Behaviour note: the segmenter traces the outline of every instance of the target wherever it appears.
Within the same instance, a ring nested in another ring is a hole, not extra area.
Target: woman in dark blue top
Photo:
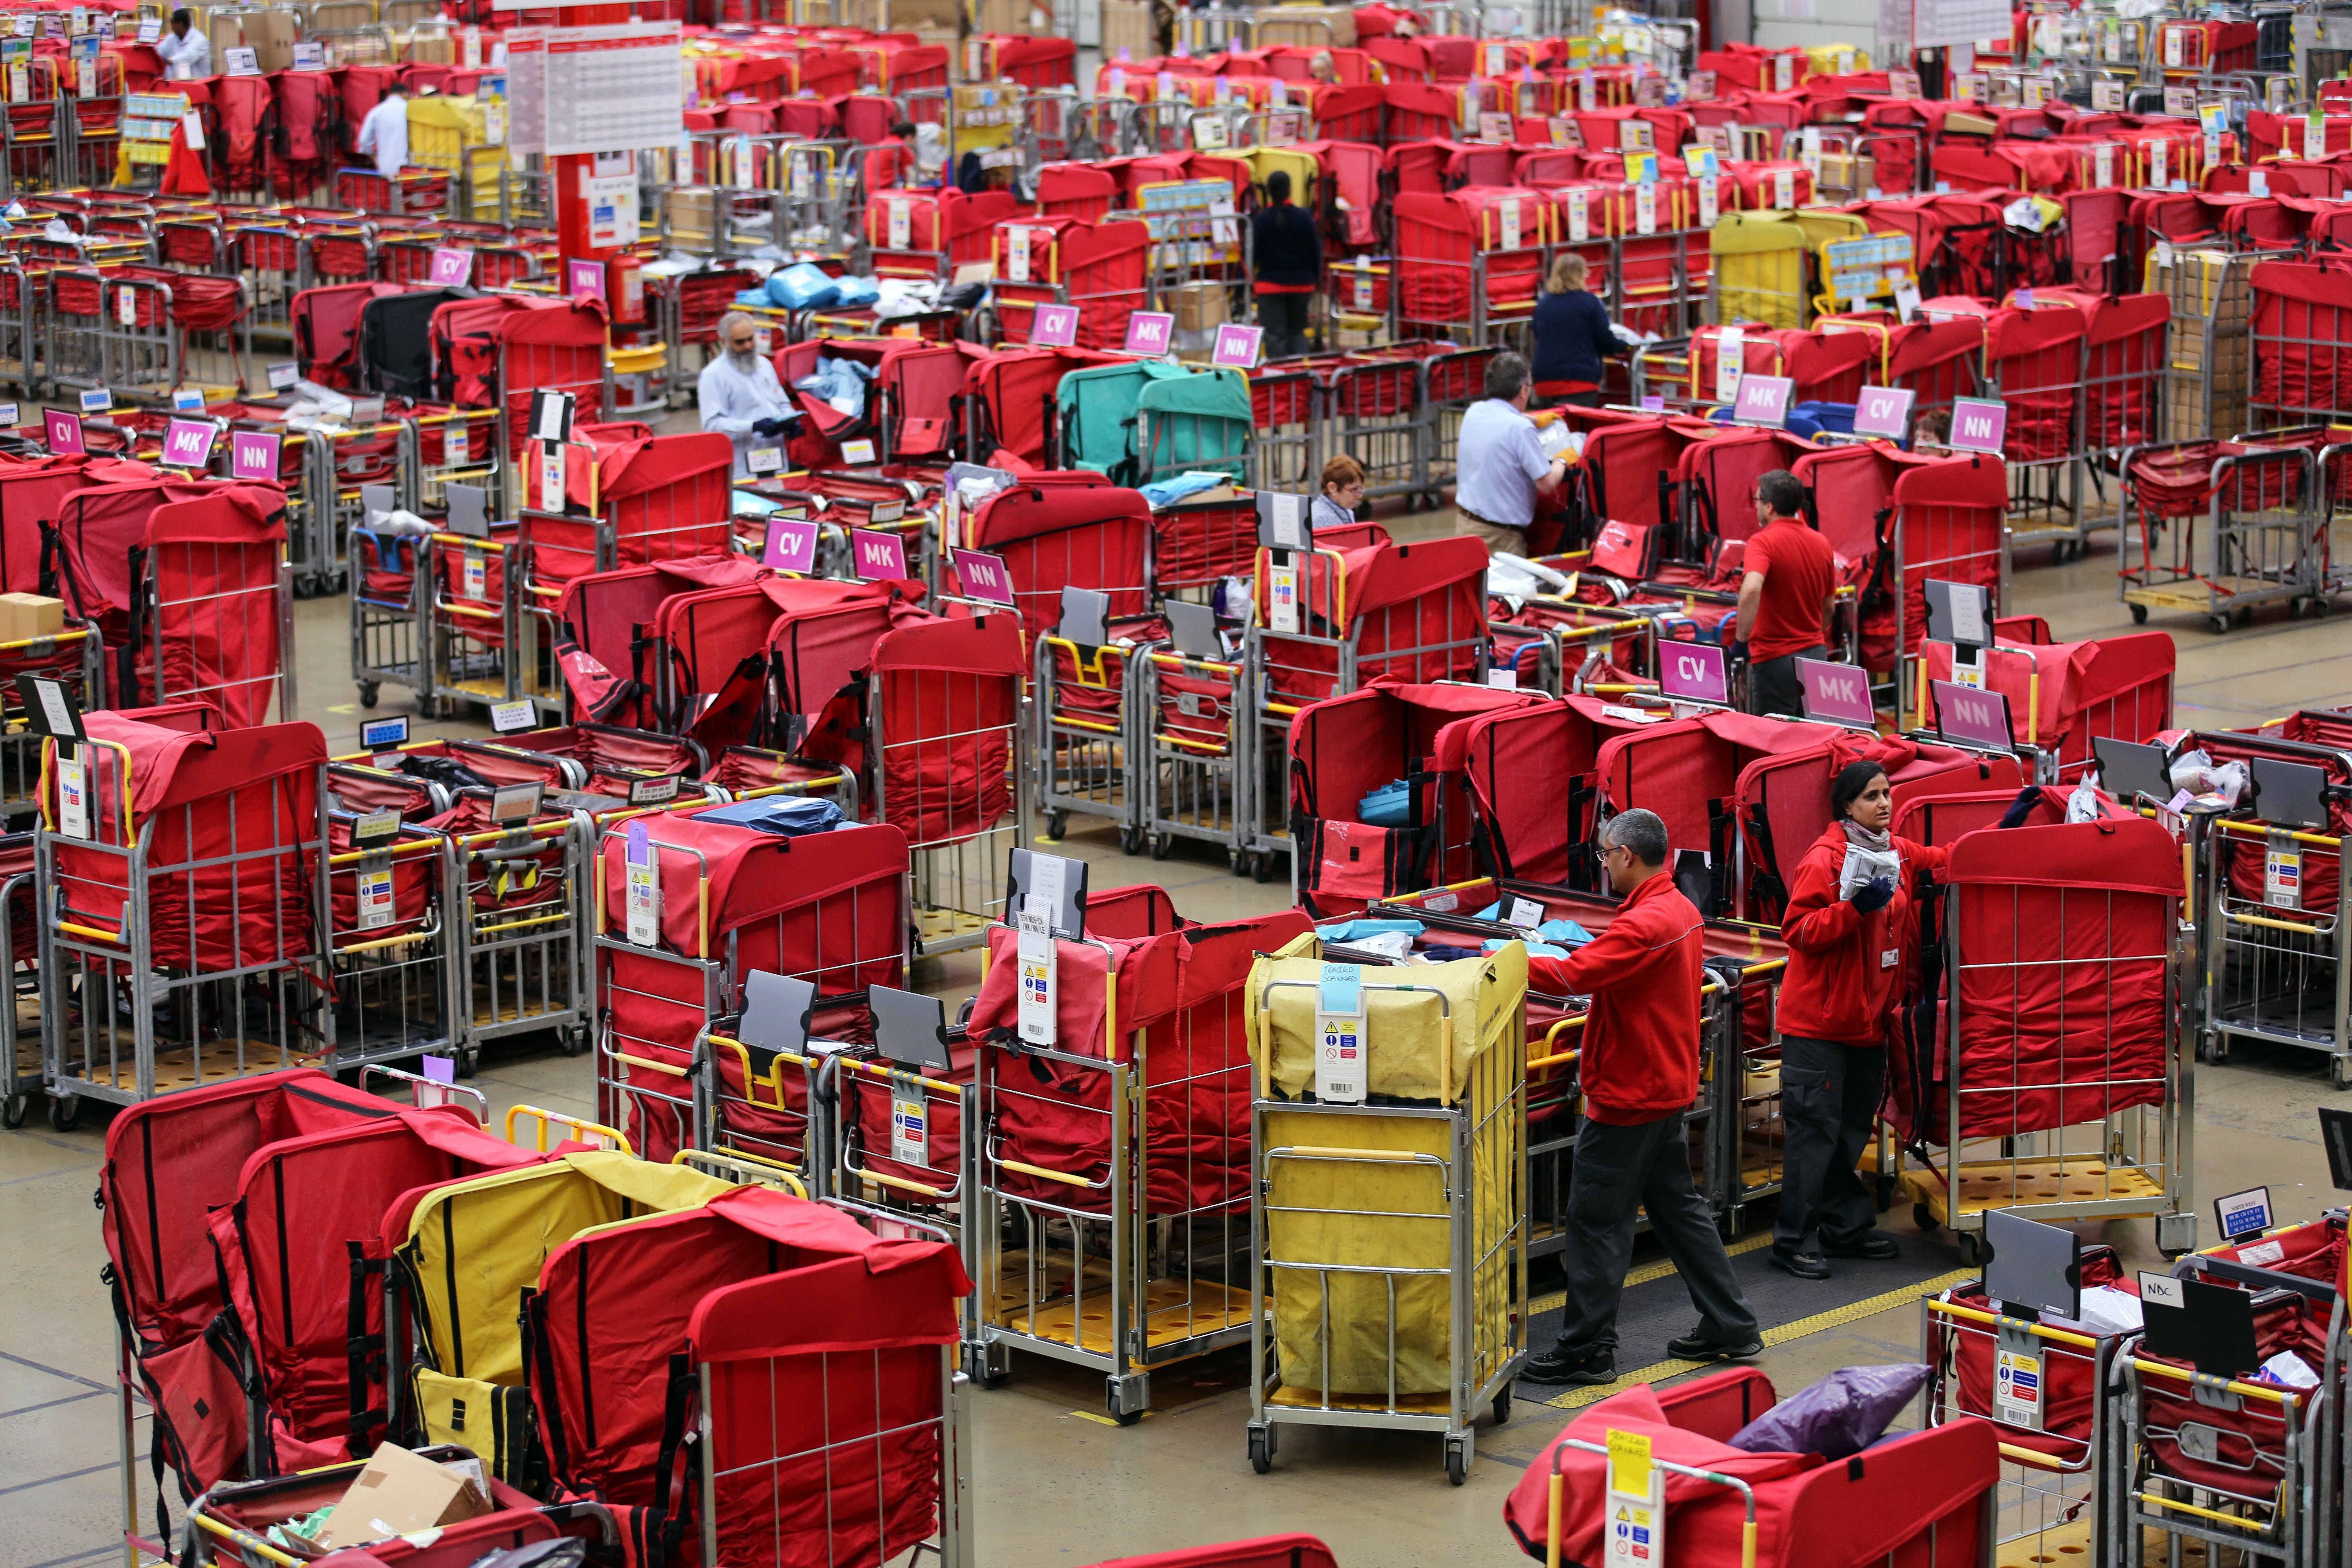
[[[1583,256],[1565,251],[1557,258],[1532,319],[1533,348],[1532,378],[1537,397],[1588,406],[1599,406],[1605,360],[1625,352],[1612,331],[1605,307],[1586,287],[1588,267]]]
[[[1255,272],[1254,288],[1259,321],[1265,331],[1263,355],[1267,360],[1294,357],[1307,353],[1307,330],[1311,299],[1321,280],[1322,260],[1319,237],[1313,216],[1290,203],[1291,183],[1288,173],[1276,169],[1268,174],[1264,184],[1267,201],[1252,218],[1252,258]]]

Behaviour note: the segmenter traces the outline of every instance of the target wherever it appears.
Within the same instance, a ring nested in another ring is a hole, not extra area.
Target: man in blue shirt
[[[756,326],[750,315],[730,311],[719,325],[719,351],[705,365],[698,382],[698,397],[702,428],[729,435],[735,449],[733,477],[740,479],[751,475],[751,455],[757,450],[773,451],[775,465],[772,471],[781,471],[787,427],[799,412],[780,383],[772,363],[756,353]]]
[[[1480,537],[1491,551],[1524,555],[1528,552],[1526,531],[1534,521],[1538,499],[1552,496],[1566,478],[1567,459],[1546,458],[1535,425],[1525,416],[1532,388],[1528,367],[1522,355],[1507,352],[1496,355],[1485,372],[1486,398],[1465,412],[1458,434],[1455,507],[1459,520],[1457,531]]]

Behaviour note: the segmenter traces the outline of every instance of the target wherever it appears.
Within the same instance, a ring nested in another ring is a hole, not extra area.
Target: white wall
[[[1880,0],[1754,0],[1751,41],[1762,47],[1810,47],[1822,45],[1850,45],[1871,52],[1874,66],[1879,65],[1875,51]]]

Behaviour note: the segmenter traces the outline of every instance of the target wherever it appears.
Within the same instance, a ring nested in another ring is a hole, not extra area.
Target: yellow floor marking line
[[[1980,1277],[1981,1269],[1963,1269],[1769,1329],[1761,1336],[1769,1348],[1865,1318]],[[1703,1363],[1671,1359],[1622,1375],[1611,1384],[1571,1388],[1542,1403],[1556,1408],[1573,1409],[1598,1402],[1628,1388],[1656,1382],[1710,1366],[1737,1363]]]

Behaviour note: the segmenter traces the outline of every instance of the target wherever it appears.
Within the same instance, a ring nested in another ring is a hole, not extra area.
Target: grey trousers
[[[1645,1209],[1653,1229],[1658,1235],[1701,1317],[1701,1331],[1722,1343],[1742,1342],[1756,1337],[1759,1325],[1736,1280],[1710,1207],[1692,1182],[1683,1112],[1648,1122],[1617,1127],[1587,1119],[1575,1143],[1565,1234],[1566,1302],[1558,1344],[1575,1355],[1616,1347],[1616,1320],[1635,1234],[1637,1210]]]
[[[1817,1232],[1822,1242],[1838,1246],[1859,1239],[1872,1229],[1876,1214],[1873,1197],[1855,1172],[1871,1136],[1885,1072],[1885,1050],[1874,1047],[1856,1047],[1790,1035],[1782,1040],[1781,1110],[1785,1132],[1783,1184],[1775,1223],[1774,1249],[1785,1253],[1806,1250]]]

